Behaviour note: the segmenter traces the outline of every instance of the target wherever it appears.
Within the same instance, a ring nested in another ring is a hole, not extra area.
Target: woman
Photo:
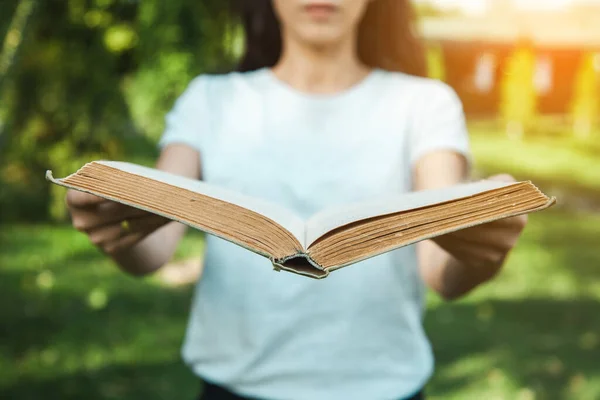
[[[282,204],[306,217],[323,208],[388,194],[446,186],[468,180],[468,140],[460,101],[448,85],[424,78],[423,53],[411,33],[409,0],[266,0],[249,2],[243,13],[248,49],[238,72],[217,76],[202,75],[192,82],[169,113],[156,168],[189,177],[203,180]],[[525,217],[516,217],[472,228],[388,253],[341,270],[321,282],[291,274],[273,272],[267,260],[216,237],[207,237],[204,275],[198,283],[182,354],[187,365],[206,382],[203,398],[316,399],[419,399],[433,369],[433,356],[422,326],[424,287],[431,288],[447,299],[456,299],[495,276],[526,223]],[[156,271],[170,259],[185,230],[184,226],[79,192],[67,193],[74,224],[130,274],[143,275]]]

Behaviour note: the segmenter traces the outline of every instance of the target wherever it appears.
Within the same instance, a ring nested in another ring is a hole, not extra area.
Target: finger
[[[95,209],[74,209],[71,214],[72,222],[76,229],[87,232],[105,226],[120,222],[125,219],[136,219],[150,214],[148,212],[114,202],[109,201],[99,204]]]
[[[493,231],[521,232],[527,224],[528,220],[527,213],[513,216],[501,218],[486,222],[480,223],[471,227],[462,229],[454,232],[459,235],[470,235],[474,232],[480,232],[488,230]]]
[[[69,208],[95,208],[98,204],[108,201],[100,197],[90,194],[72,189],[68,189],[65,199],[66,203]]]
[[[520,232],[524,229],[527,224],[528,220],[527,214],[522,214],[514,216],[503,218],[481,225],[483,227],[490,225],[498,228],[499,229],[504,229],[508,231],[515,232]]]
[[[491,180],[494,181],[511,183],[512,182],[516,182],[516,179],[512,176],[509,174],[496,174],[498,175],[494,175],[487,178],[487,180]]]
[[[472,266],[481,267],[501,264],[508,252],[504,249],[499,249],[492,246],[476,243],[472,243],[450,235],[445,235],[433,240],[437,243],[437,244],[458,260]]]
[[[172,221],[164,217],[152,214],[146,214],[145,216],[138,218],[128,219],[130,233],[131,232],[143,232],[150,233]]]
[[[507,221],[499,220],[456,231],[443,236],[468,243],[474,246],[484,246],[501,251],[507,251],[515,246],[526,223],[526,217],[522,216],[507,218],[513,221]]]
[[[482,229],[477,227],[457,231],[440,237],[440,241],[444,242],[451,250],[454,247],[460,248],[471,247],[476,247],[498,251],[508,251],[513,245],[514,240],[512,239],[514,233],[505,231],[501,229]]]
[[[126,249],[130,248],[145,238],[146,234],[140,232],[129,234],[118,239],[107,243],[101,246],[104,252],[108,254],[114,254]]]
[[[110,243],[117,242],[128,236],[139,236],[144,237],[168,222],[165,218],[150,214],[144,217],[128,220],[128,229],[124,230],[121,222],[102,226],[92,230],[87,234],[90,240],[95,246],[103,247]]]
[[[519,233],[523,231],[528,221],[528,216],[525,214],[515,216],[502,218],[488,222],[483,223],[460,231],[459,235],[469,235],[472,231],[475,232],[492,231],[508,233]]]
[[[130,247],[134,245],[159,228],[166,224],[169,220],[154,215],[147,218],[142,218],[130,221],[130,231],[117,237],[111,235],[111,240],[103,242],[101,245],[104,251],[110,254],[114,254],[114,253]]]
[[[516,232],[520,232],[524,227],[526,223],[526,217],[522,216],[515,216],[478,224],[471,227],[458,230],[451,234],[461,237],[480,237],[484,239],[489,235],[496,237],[509,234],[513,234]]]
[[[111,201],[106,203],[101,204],[98,208],[98,213],[99,217],[103,218],[107,221],[113,222],[116,221],[121,221],[125,219],[131,219],[144,217],[153,215],[147,211],[143,210],[116,202]]]
[[[106,244],[117,240],[123,236],[123,230],[120,223],[115,224],[105,225],[94,229],[89,232],[88,236],[90,240],[95,246],[102,247]]]

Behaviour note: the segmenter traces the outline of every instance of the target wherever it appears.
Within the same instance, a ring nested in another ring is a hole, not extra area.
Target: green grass
[[[12,399],[65,398],[110,399],[140,399],[193,398],[199,389],[199,383],[181,363],[178,351],[183,337],[191,294],[190,288],[175,289],[162,286],[154,279],[135,279],[122,274],[79,234],[68,227],[39,225],[29,226],[4,226],[0,238],[2,245],[0,278],[2,337],[0,345],[0,392]],[[438,363],[435,377],[427,389],[431,398],[456,399],[593,399],[600,398],[600,318],[600,254],[597,250],[597,239],[600,235],[600,216],[568,214],[553,210],[533,215],[521,242],[498,279],[456,303],[445,303],[431,295],[425,326],[431,338]],[[200,235],[190,235],[181,247],[179,257],[199,254],[202,249]]]
[[[145,399],[194,398],[200,386],[180,361],[179,348],[185,328],[191,293],[190,288],[172,289],[160,286],[155,279],[140,280],[123,275],[98,251],[88,244],[86,237],[68,227],[39,225],[21,226],[3,226],[0,236],[0,276],[1,319],[0,363],[0,398],[15,399],[66,398],[105,399]],[[188,236],[181,247],[178,257],[200,254],[202,242],[199,234]]]
[[[598,158],[600,151],[600,145],[596,137],[586,140],[577,140],[565,135],[543,136],[532,136],[517,140],[510,140],[499,130],[474,124],[471,128],[471,144],[474,155],[475,167],[484,173],[494,173],[500,171],[511,173],[519,179],[530,179],[541,186],[558,189],[579,195],[592,196],[600,199],[600,162]]]
[[[600,308],[600,254],[597,250],[598,237],[600,237],[600,215],[575,215],[551,210],[530,216],[530,223],[522,239],[505,268],[496,280],[480,288],[459,302],[448,304],[431,297],[426,322],[427,330],[432,340],[438,363],[437,371],[430,388],[431,394],[440,398],[473,399],[495,398],[510,399],[600,399],[600,320],[596,316]]]

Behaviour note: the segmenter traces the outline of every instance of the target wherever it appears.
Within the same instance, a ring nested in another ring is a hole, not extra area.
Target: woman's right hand
[[[78,230],[86,234],[92,243],[109,255],[114,255],[133,246],[162,226],[170,221],[166,218],[141,210],[112,201],[106,200],[97,196],[74,190],[69,190],[65,199],[70,212],[73,226]]]
[[[168,219],[150,213],[79,191],[69,190],[66,199],[74,227],[87,234],[92,243],[110,256],[124,271],[136,276],[142,276],[156,271],[170,260],[186,230],[186,225],[176,223],[168,224]],[[193,179],[200,179],[200,156],[197,150],[183,144],[170,144],[163,149],[156,164],[156,169]]]

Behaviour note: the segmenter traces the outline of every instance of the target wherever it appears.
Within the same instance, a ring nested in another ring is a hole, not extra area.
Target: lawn
[[[575,196],[592,197],[600,200],[600,162],[598,158],[600,151],[600,143],[595,137],[585,140],[578,140],[565,133],[564,129],[554,128],[557,132],[553,135],[534,135],[518,140],[508,140],[500,128],[477,124],[471,124],[471,145],[474,155],[475,167],[485,174],[501,171],[510,173],[519,179],[531,179],[537,184],[569,195],[569,199]]]
[[[14,399],[65,398],[90,399],[158,399],[193,398],[200,386],[179,361],[179,347],[185,327],[191,292],[190,288],[174,289],[162,286],[154,279],[139,280],[122,274],[94,248],[88,244],[86,237],[68,227],[43,225],[25,226],[4,226],[1,232],[0,277],[2,336],[0,348],[0,398]],[[187,237],[178,254],[179,258],[200,255],[201,237],[197,233]]]
[[[10,399],[37,399],[52,392],[52,398],[139,399],[192,398],[200,386],[180,362],[179,353],[191,293],[188,287],[174,289],[162,285],[155,279],[137,280],[120,273],[86,242],[86,238],[69,227],[38,226],[11,226],[3,229],[0,279],[2,334],[0,345],[0,390]],[[600,235],[600,216],[566,214],[557,210],[533,215],[521,243],[498,280],[457,303],[444,303],[430,295],[426,326],[432,340],[438,363],[437,373],[428,390],[432,398],[575,399],[600,399],[600,318],[600,254],[597,250],[597,239]],[[201,242],[200,235],[190,235],[182,246],[179,257],[198,254]]]
[[[183,337],[191,293],[190,286],[175,288],[164,285],[157,278],[133,279],[121,273],[87,242],[86,238],[67,226],[39,225],[4,225],[0,232],[0,294],[3,306],[0,310],[0,398],[17,399],[66,398],[105,399],[193,399],[201,386],[180,362],[179,349]],[[436,374],[428,388],[429,397],[436,399],[599,399],[600,395],[600,255],[597,248],[600,235],[600,215],[559,207],[532,215],[524,236],[497,280],[458,302],[444,303],[433,295],[429,297],[426,327],[432,341],[437,360]],[[497,135],[487,141],[475,133],[473,142],[478,168],[490,173],[503,170],[539,181],[576,186],[594,194],[599,183],[593,179],[600,163],[574,149],[548,146],[542,142],[529,141],[514,145]],[[202,240],[200,234],[189,234],[179,250],[177,258],[197,257],[201,251]],[[538,151],[535,163],[510,161],[504,152],[513,149],[513,160]],[[571,161],[560,158],[566,150]]]
[[[430,388],[432,394],[444,399],[600,399],[600,321],[597,317],[600,307],[600,253],[597,249],[600,232],[600,215],[576,214],[553,210],[532,215],[524,236],[497,280],[481,288],[465,299],[453,304],[443,303],[431,295],[426,322],[427,330],[432,340],[438,363],[437,372]]]

